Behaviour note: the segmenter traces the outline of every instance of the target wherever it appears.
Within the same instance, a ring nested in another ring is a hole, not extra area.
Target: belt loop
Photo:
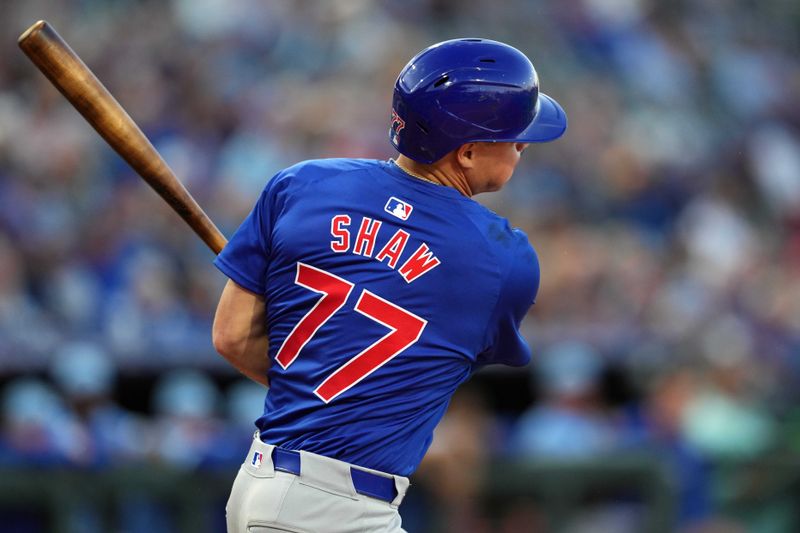
[[[257,431],[242,467],[255,477],[264,478],[270,478],[275,476],[275,472],[272,453],[274,446],[261,442]]]
[[[406,477],[394,475],[396,476],[393,476],[395,484],[395,488],[397,492],[397,496],[395,498],[390,504],[392,507],[397,508],[399,507],[410,485],[410,480]]]

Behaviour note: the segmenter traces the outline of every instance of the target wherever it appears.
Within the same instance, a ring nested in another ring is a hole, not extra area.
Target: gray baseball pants
[[[262,442],[257,436],[253,441],[250,450],[235,479],[226,508],[227,533],[362,533],[373,532],[404,533],[398,509],[409,485],[408,479],[358,467],[360,469],[394,479],[397,496],[391,503],[356,492],[351,476],[351,464],[306,452],[300,452],[301,475],[275,470],[272,458],[273,446]]]

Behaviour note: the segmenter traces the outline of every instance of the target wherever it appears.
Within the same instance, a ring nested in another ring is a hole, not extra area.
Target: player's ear
[[[474,166],[475,148],[475,143],[466,143],[458,148],[456,151],[456,157],[458,162],[462,168],[471,168]]]

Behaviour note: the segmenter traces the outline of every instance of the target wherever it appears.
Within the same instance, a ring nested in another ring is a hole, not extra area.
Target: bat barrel
[[[188,192],[133,120],[71,48],[47,22],[40,20],[27,29],[18,39],[19,46],[36,66],[123,159],[127,161],[145,180],[192,228],[215,253],[219,253],[227,242],[222,234]]]

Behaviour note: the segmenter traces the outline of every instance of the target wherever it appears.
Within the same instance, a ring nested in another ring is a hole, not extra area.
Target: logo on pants
[[[261,467],[263,460],[263,454],[260,452],[254,452],[254,453],[253,457],[251,461],[251,465],[256,469]]]

